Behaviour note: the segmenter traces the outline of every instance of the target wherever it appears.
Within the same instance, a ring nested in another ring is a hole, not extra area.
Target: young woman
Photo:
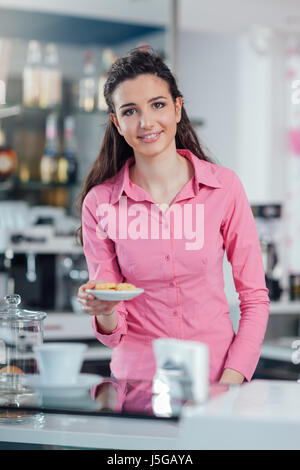
[[[210,355],[210,382],[239,383],[250,380],[256,368],[269,314],[269,301],[256,226],[248,201],[240,181],[234,172],[210,161],[203,151],[185,111],[181,94],[170,70],[156,54],[135,49],[112,65],[104,90],[110,116],[99,155],[87,177],[81,197],[82,219],[81,233],[90,281],[79,288],[78,297],[85,311],[91,315],[96,337],[104,344],[114,349],[110,366],[114,377],[121,379],[152,379],[156,367],[152,344],[153,338],[170,337],[207,343]],[[144,289],[144,293],[132,300],[118,303],[99,300],[85,292],[99,282],[128,282]],[[224,293],[223,270],[224,249],[232,266],[233,277],[240,301],[241,318],[237,335],[233,331],[227,300]]]

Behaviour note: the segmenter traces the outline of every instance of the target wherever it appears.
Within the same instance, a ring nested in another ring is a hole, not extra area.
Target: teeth
[[[142,138],[146,139],[150,139],[155,137],[159,134],[153,134],[151,135],[145,136]]]

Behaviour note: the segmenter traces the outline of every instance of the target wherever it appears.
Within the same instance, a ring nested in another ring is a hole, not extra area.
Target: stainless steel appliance
[[[279,300],[283,291],[282,286],[282,276],[283,274],[279,254],[278,246],[280,238],[282,225],[281,220],[281,204],[265,204],[263,205],[253,205],[252,208],[253,214],[256,222],[262,253],[265,272],[266,284],[269,291],[270,300]]]
[[[18,292],[22,296],[24,307],[60,311],[72,310],[72,300],[76,295],[79,286],[88,280],[88,272],[82,248],[78,243],[75,235],[80,223],[78,219],[66,215],[64,209],[47,206],[38,206],[26,209],[26,215],[27,223],[22,226],[20,218],[17,225],[15,217],[8,218],[8,209],[5,205],[2,209],[2,220],[0,206],[0,221],[2,226],[6,226],[6,237],[0,251],[0,292],[4,295]],[[20,213],[24,210],[24,206],[20,206]]]
[[[79,286],[88,280],[88,273],[84,256],[82,253],[71,253],[63,254],[55,252],[48,253],[34,252],[7,252],[10,256],[9,262],[10,266],[7,271],[3,276],[3,285],[6,285],[9,293],[13,290],[19,292],[22,297],[24,305],[28,308],[33,308],[44,309],[52,311],[72,311],[72,299],[76,296]],[[6,288],[3,286],[2,290]]]

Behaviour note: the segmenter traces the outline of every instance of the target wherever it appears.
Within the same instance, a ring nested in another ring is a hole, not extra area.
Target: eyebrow
[[[148,100],[148,104],[149,103],[158,99],[167,99],[166,97],[162,96],[158,96],[153,98],[152,98]],[[135,103],[127,103],[125,104],[120,106],[119,109],[129,106],[133,106],[137,104]]]

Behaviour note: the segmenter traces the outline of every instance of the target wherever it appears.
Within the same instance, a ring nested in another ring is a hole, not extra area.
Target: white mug
[[[55,342],[51,343],[45,343],[35,346],[34,350],[36,357],[40,375],[43,382],[51,384],[69,384],[76,383],[81,369],[84,357],[84,353],[87,348],[87,344],[81,343]]]

